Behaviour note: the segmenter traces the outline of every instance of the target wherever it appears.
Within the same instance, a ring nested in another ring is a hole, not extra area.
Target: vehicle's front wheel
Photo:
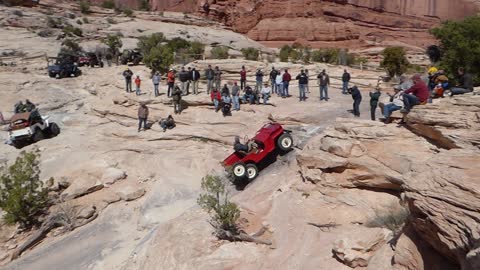
[[[247,170],[245,164],[240,162],[241,163],[238,163],[234,164],[233,169],[233,174],[236,179],[242,179],[246,176]]]
[[[55,123],[51,123],[49,126],[49,135],[52,137],[54,137],[58,135],[59,133],[60,135],[60,130],[59,126]]]
[[[293,140],[290,134],[286,133],[284,133],[279,137],[277,141],[277,145],[279,148],[280,149],[285,152],[290,151],[293,147]]]
[[[258,169],[256,165],[254,164],[247,164],[246,167],[246,175],[249,182],[253,181],[258,175]]]
[[[16,140],[12,141],[12,145],[17,149],[19,149],[23,148],[25,144],[21,141],[14,141]]]

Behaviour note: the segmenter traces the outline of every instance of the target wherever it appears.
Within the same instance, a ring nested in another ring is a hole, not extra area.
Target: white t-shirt
[[[271,88],[269,87],[263,87],[261,91],[262,94],[269,94],[271,92]]]

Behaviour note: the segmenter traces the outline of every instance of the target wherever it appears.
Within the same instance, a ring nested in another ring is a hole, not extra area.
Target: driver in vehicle
[[[256,144],[253,140],[248,140],[247,144],[243,144],[240,142],[240,138],[239,136],[235,136],[234,149],[234,151],[239,152],[251,153],[254,149],[258,154],[259,149],[258,148],[257,142]]]

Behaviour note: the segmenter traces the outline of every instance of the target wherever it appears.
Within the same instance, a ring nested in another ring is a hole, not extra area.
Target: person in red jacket
[[[426,103],[429,97],[429,91],[428,87],[425,83],[421,78],[420,75],[414,75],[412,78],[414,85],[410,88],[404,92],[403,99],[404,105],[404,109],[401,110],[402,113],[408,113],[413,106]]]
[[[136,95],[139,96],[140,94],[141,80],[139,76],[137,75],[135,80],[136,90]]]
[[[211,93],[211,100],[213,101],[215,108],[215,112],[218,112],[220,103],[222,99],[221,96],[220,91],[217,90],[219,89],[214,88]]]
[[[172,93],[174,89],[175,81],[175,71],[172,69],[170,69],[167,75],[168,88],[167,92],[167,96],[170,97],[172,96]]]
[[[282,78],[283,78],[283,87],[282,98],[288,97],[290,96],[288,91],[289,83],[291,80],[291,75],[289,74],[287,69],[285,69],[285,71]]]
[[[245,66],[242,66],[242,68],[240,72],[240,87],[242,91],[245,88],[247,73]]]

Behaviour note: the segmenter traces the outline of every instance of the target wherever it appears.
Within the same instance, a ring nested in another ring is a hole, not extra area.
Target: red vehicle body
[[[293,140],[290,134],[290,131],[286,130],[279,123],[268,123],[261,128],[252,139],[258,146],[258,150],[247,153],[243,152],[238,152],[236,151],[226,158],[223,162],[224,167],[228,169],[232,168],[235,178],[239,179],[246,178],[250,181],[254,179],[258,174],[258,166],[272,153],[278,150],[285,152],[290,151],[293,147]]]

